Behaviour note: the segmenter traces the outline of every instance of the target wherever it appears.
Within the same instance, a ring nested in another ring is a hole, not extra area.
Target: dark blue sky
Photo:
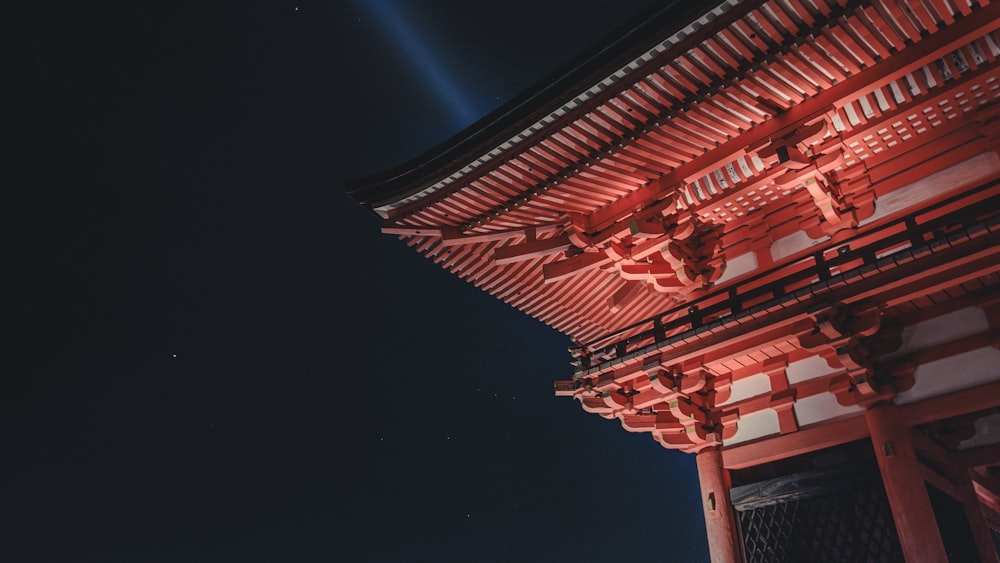
[[[15,19],[28,31],[16,48],[19,92],[15,160],[28,172],[10,228],[14,261],[7,303],[14,330],[0,403],[5,478],[0,485],[0,560],[13,562],[616,561],[635,559],[684,562],[708,560],[693,460],[553,396],[552,382],[570,374],[567,338],[452,276],[378,230],[377,218],[344,196],[343,182],[383,170],[425,151],[551,72],[652,4],[648,2],[383,2],[376,9],[358,2],[137,3],[30,7]],[[402,49],[385,10],[404,23],[423,47]]]

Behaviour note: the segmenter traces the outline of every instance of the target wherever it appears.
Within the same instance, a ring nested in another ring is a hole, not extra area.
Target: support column
[[[962,467],[960,473],[958,488],[961,496],[961,500],[967,516],[972,534],[976,542],[980,557],[983,563],[1000,563],[1000,558],[994,545],[991,534],[981,509],[979,500],[974,488],[970,473],[971,469]]]
[[[702,497],[702,501],[707,531],[709,550],[712,563],[737,563],[740,559],[740,550],[737,543],[737,525],[730,497],[731,484],[728,470],[724,469],[720,447],[711,447],[702,450],[696,454],[696,460]]]
[[[909,562],[934,563],[948,563],[947,557],[915,451],[902,415],[897,408],[891,405],[879,405],[866,410],[866,419],[875,450],[880,471],[905,559]]]

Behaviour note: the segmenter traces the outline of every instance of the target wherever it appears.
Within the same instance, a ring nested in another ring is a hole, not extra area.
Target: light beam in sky
[[[396,44],[415,66],[418,73],[432,90],[444,101],[451,115],[453,123],[459,128],[463,128],[477,119],[480,115],[469,102],[465,94],[444,66],[441,60],[432,50],[424,39],[425,35],[414,29],[405,16],[396,7],[393,0],[360,0],[360,4],[379,24],[384,32]]]

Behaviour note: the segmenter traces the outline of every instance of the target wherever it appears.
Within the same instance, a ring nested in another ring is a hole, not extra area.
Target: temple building
[[[565,374],[553,374],[555,394],[610,422],[696,457],[712,561],[979,561],[996,563],[1000,531],[1000,103],[1000,4],[982,0],[728,0],[713,4],[678,2],[653,10],[608,41],[416,160],[346,186],[352,198],[382,218],[382,230],[448,271],[571,338]]]

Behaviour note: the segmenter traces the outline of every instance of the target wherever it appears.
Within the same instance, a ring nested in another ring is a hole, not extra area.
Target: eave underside
[[[764,270],[794,262],[817,245],[866,232],[947,192],[1000,177],[995,155],[1000,45],[1000,8],[983,2],[957,6],[944,2],[915,3],[911,13],[890,2],[801,3],[783,2],[742,3],[722,13],[694,34],[670,38],[671,47],[623,76],[589,107],[565,110],[553,123],[535,128],[495,156],[484,155],[468,172],[424,198],[391,210],[383,227],[438,264],[593,350],[657,315],[700,299],[708,292]],[[948,185],[920,188],[913,185],[937,172]]]
[[[727,2],[585,92],[568,92],[563,107],[455,169],[443,170],[435,185],[382,207],[383,228],[440,266],[573,339],[573,376],[555,384],[556,394],[578,400],[584,410],[621,423],[627,431],[647,433],[664,447],[690,452],[720,447],[730,469],[866,437],[865,409],[892,403],[915,425],[997,408],[1000,361],[1000,5],[983,0],[870,1],[772,0],[763,2]],[[964,455],[970,469],[987,467],[974,455],[1000,456],[996,444]],[[1000,499],[992,488],[980,498]]]

